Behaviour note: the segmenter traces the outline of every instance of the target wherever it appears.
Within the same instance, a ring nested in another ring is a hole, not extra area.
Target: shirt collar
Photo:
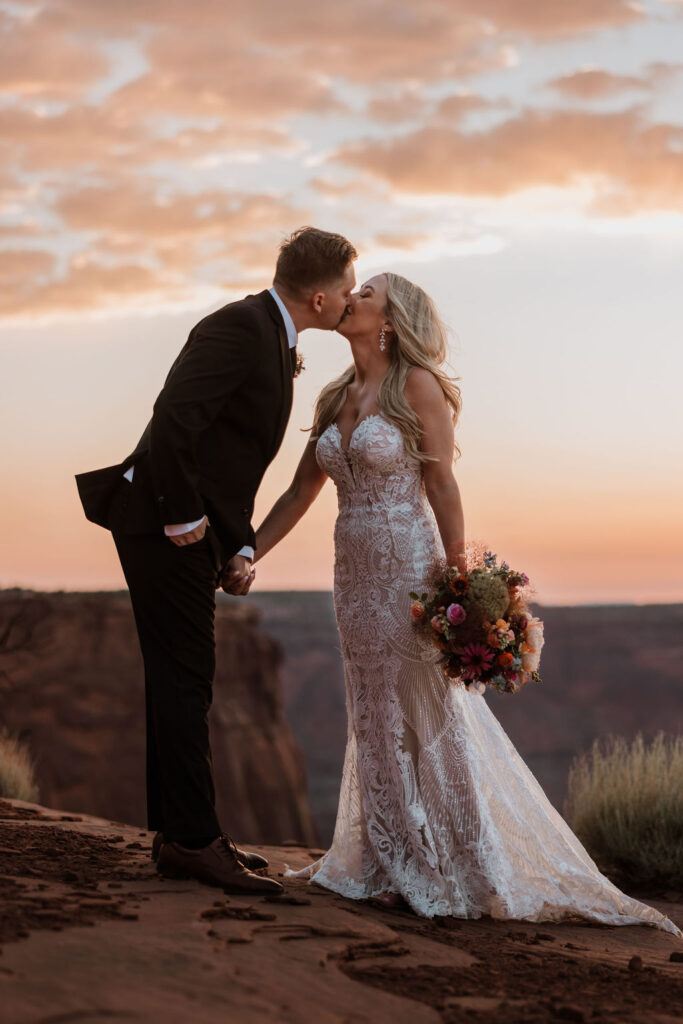
[[[296,328],[289,312],[274,287],[272,287],[268,290],[273,297],[282,315],[290,348],[294,348],[297,344],[298,337]]]

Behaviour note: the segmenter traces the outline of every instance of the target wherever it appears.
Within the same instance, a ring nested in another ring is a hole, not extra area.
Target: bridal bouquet
[[[435,580],[433,594],[411,593],[410,615],[416,627],[424,631],[443,654],[441,663],[446,676],[461,679],[470,692],[483,694],[487,685],[506,693],[515,693],[530,680],[542,682],[538,670],[543,642],[543,622],[531,614],[523,589],[530,583],[526,574],[511,569],[505,561],[498,567],[495,553],[486,550],[476,566],[462,575],[456,568],[449,568]]]

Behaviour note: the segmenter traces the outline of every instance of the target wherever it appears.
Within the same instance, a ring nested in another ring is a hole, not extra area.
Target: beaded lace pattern
[[[560,814],[556,811],[481,695],[469,694],[459,680],[446,680],[437,662],[439,654],[410,624],[408,591],[424,589],[435,565],[445,565],[445,553],[424,486],[421,463],[406,450],[400,430],[378,413],[369,415],[355,428],[345,451],[337,424],[330,425],[317,441],[316,460],[337,486],[339,511],[335,526],[334,600],[345,673],[348,737],[332,848],[316,862],[288,877],[305,877],[349,898],[361,899],[387,892],[400,893],[418,915],[556,921],[575,915],[612,925],[646,924],[683,936],[674,923],[655,909],[626,895],[604,876]]]

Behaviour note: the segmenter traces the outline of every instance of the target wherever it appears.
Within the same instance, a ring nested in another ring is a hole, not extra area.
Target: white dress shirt
[[[269,290],[276,303],[282,315],[290,348],[294,348],[297,344],[298,337],[296,328],[289,312],[273,286]],[[205,517],[203,516],[192,523],[165,525],[164,530],[167,537],[177,536],[189,532],[199,526]],[[253,561],[254,555],[254,550],[250,545],[246,545],[236,553]],[[134,464],[123,474],[126,479],[132,482],[134,470]]]

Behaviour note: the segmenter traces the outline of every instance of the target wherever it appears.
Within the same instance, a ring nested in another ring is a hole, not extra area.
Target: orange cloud
[[[152,66],[151,71],[118,90],[108,102],[105,108],[117,117],[138,118],[143,110],[146,117],[161,112],[170,112],[175,116],[214,116],[247,121],[251,118],[278,118],[307,111],[321,114],[343,109],[327,81],[311,73],[305,64],[254,53],[249,45],[239,46],[232,39],[228,44],[221,31],[217,35],[197,30],[172,35],[168,31],[147,45],[146,55]]]
[[[582,179],[592,178],[600,200],[619,197],[621,213],[642,209],[679,209],[683,196],[683,129],[672,124],[646,125],[637,109],[615,114],[591,114],[580,111],[528,111],[485,132],[468,133],[431,126],[387,141],[370,141],[341,148],[332,158],[377,177],[406,192],[504,196],[534,186],[570,186]]]
[[[619,75],[597,69],[587,69],[557,78],[548,82],[549,86],[570,97],[589,100],[614,95],[629,89],[645,89],[649,87],[642,78],[632,75]]]
[[[0,314],[7,316],[26,313],[36,315],[52,311],[88,310],[147,295],[158,301],[175,301],[188,298],[198,280],[230,288],[250,273],[269,273],[274,265],[278,245],[284,232],[308,219],[307,212],[273,196],[214,191],[195,196],[180,194],[160,199],[152,187],[125,180],[117,185],[76,190],[60,199],[55,207],[69,230],[84,232],[91,238],[85,249],[71,258],[63,272],[56,272],[54,255],[34,250],[6,250],[0,261],[0,282],[5,285],[0,303]]]
[[[586,69],[551,80],[548,85],[570,97],[587,100],[598,99],[615,95],[627,90],[636,89],[648,91],[668,84],[683,68],[681,64],[662,62],[654,62],[649,64],[642,75],[626,75],[614,74],[601,69]]]
[[[62,100],[80,96],[84,88],[90,86],[107,72],[110,62],[99,49],[82,41],[76,41],[68,31],[66,23],[54,13],[46,10],[31,17],[15,18],[0,10],[0,36],[4,41],[0,71],[0,95],[8,95]]]
[[[23,295],[4,288],[0,293],[0,315],[9,316],[27,312],[37,316],[44,312],[90,309],[110,303],[114,295],[122,299],[160,291],[164,285],[163,279],[153,271],[139,264],[128,264],[112,267],[90,262],[72,261],[65,276],[41,283],[34,278],[24,288]],[[176,286],[175,294],[166,296],[177,298],[179,293]]]
[[[375,243],[383,247],[398,249],[409,251],[413,249],[421,243],[429,240],[429,235],[423,232],[409,233],[411,232],[380,232],[375,235],[374,239]]]
[[[461,121],[471,112],[484,109],[503,109],[510,105],[508,100],[491,101],[483,97],[470,93],[457,93],[445,97],[439,102],[434,111],[430,120],[434,122],[440,122],[444,121],[455,124]]]
[[[434,103],[430,103],[420,91],[413,89],[405,89],[392,95],[378,95],[370,101],[365,112],[374,120],[382,123],[395,124],[411,120],[419,119],[431,122],[444,121],[455,123],[465,118],[472,111],[494,108],[499,109],[509,105],[508,100],[493,101],[469,92],[462,92],[449,95]]]
[[[81,189],[63,198],[56,207],[68,226],[81,230],[93,230],[115,235],[183,239],[188,235],[196,238],[246,233],[265,230],[272,231],[273,227],[305,216],[305,212],[289,206],[280,199],[268,195],[234,194],[218,191],[205,191],[196,196],[181,194],[161,198],[152,188],[125,184],[121,186]]]
[[[285,148],[291,144],[291,138],[283,131],[275,127],[233,123],[211,127],[202,126],[183,128],[170,137],[155,137],[143,119],[125,115],[105,105],[103,109],[86,106],[75,106],[61,113],[48,116],[27,108],[9,107],[0,110],[0,151],[4,150],[9,159],[20,159],[23,166],[30,170],[54,171],[88,165],[92,168],[103,169],[108,177],[111,167],[119,164],[132,170],[160,160],[175,160],[185,163],[195,161],[207,154],[227,154],[243,148],[261,151],[270,148]]]
[[[522,32],[532,37],[559,37],[633,22],[644,18],[643,11],[627,0],[574,0],[570,3],[549,3],[545,0],[467,0],[457,5],[472,15],[488,19],[497,29]]]
[[[15,287],[18,283],[22,283],[30,276],[38,276],[48,274],[54,267],[56,260],[53,254],[42,250],[26,249],[7,249],[0,252],[0,281],[4,287]]]
[[[424,95],[415,89],[406,88],[393,95],[378,95],[371,99],[366,108],[366,114],[372,119],[381,123],[393,124],[417,118],[426,111],[428,105]]]
[[[306,188],[319,209],[345,212],[344,223],[329,224],[335,231],[356,223],[368,239],[376,229],[353,201],[386,199],[390,186],[416,192],[448,190],[470,194],[504,195],[533,183],[567,184],[587,174],[604,183],[598,197],[604,208],[665,205],[678,197],[679,154],[671,148],[678,136],[671,126],[648,127],[633,114],[620,121],[575,114],[527,113],[480,135],[464,133],[462,124],[469,113],[506,106],[464,91],[435,99],[470,75],[510,66],[512,45],[521,38],[547,40],[644,19],[630,0],[576,0],[570,6],[530,0],[350,0],[346,5],[307,0],[202,0],[201,9],[180,0],[120,0],[95,5],[89,0],[37,0],[0,9],[3,60],[0,76],[0,202],[0,239],[19,251],[53,248],[61,258],[49,266],[25,265],[26,286],[12,288],[4,310],[86,309],[140,294],[185,295],[185,281],[244,280],[270,266],[279,234],[313,218],[299,197]],[[336,184],[336,171],[309,179],[322,162],[321,139],[333,150],[336,113],[346,126],[356,117],[358,140],[367,131],[412,120],[421,127],[399,138],[347,143],[331,161],[368,172],[359,183]],[[416,244],[409,215],[396,208],[386,227],[395,244]],[[567,75],[553,86],[568,95],[581,88]],[[324,130],[307,133],[305,117],[325,118]],[[653,86],[671,73],[662,64],[648,73]],[[367,116],[353,116],[349,105],[360,97]],[[256,164],[252,180],[246,164]]]
[[[200,18],[196,8],[178,0],[119,0],[115,3],[93,5],[91,0],[51,0],[52,17],[86,38],[131,38],[135,33],[148,38],[146,53],[152,67],[148,83],[138,88],[158,104],[195,103],[194,109],[230,106],[236,96],[247,106],[258,104],[261,93],[275,107],[295,100],[323,110],[329,94],[325,80],[334,75],[358,82],[421,80],[434,81],[445,75],[466,75],[504,64],[500,36],[506,32],[536,38],[560,37],[641,20],[644,14],[627,0],[575,0],[570,4],[550,4],[545,0],[433,0],[428,5],[419,0],[376,0],[370,3],[352,0],[344,4],[321,3],[317,0],[253,0],[246,5],[236,0],[203,0]]]
[[[41,249],[28,249],[12,248],[0,251],[0,314],[13,314],[22,309],[31,308],[35,292],[49,287],[49,283],[57,262],[55,254]]]

